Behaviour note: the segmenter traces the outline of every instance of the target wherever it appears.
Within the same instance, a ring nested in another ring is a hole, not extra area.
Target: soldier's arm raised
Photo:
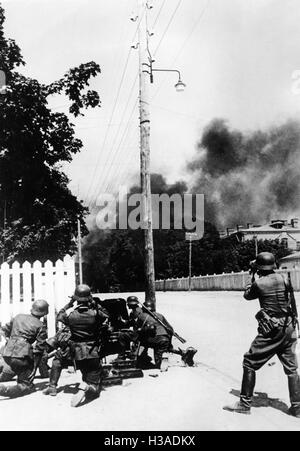
[[[71,298],[69,302],[59,311],[57,317],[57,321],[61,322],[66,325],[68,326],[69,324],[68,316],[69,318],[69,316],[67,312],[70,309],[74,306],[74,302],[75,302],[73,298]]]
[[[247,284],[244,294],[244,299],[249,300],[253,300],[258,298],[259,296],[259,292],[258,287],[256,282],[253,283],[248,285]]]

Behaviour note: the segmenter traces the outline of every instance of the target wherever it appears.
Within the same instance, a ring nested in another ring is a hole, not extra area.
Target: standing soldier
[[[19,314],[8,324],[3,329],[5,333],[9,338],[7,343],[3,352],[3,358],[7,368],[13,373],[17,375],[17,384],[13,386],[0,385],[0,396],[11,397],[9,398],[23,396],[35,391],[33,380],[45,349],[46,345],[47,332],[45,327],[41,321],[41,318],[47,315],[49,310],[48,302],[42,300],[37,300],[32,305],[31,314]],[[33,349],[33,342],[35,345]]]
[[[76,289],[74,295],[71,300],[58,314],[57,320],[70,328],[71,336],[70,345],[71,343],[72,356],[76,366],[81,372],[83,381],[80,385],[78,391],[73,397],[71,404],[72,407],[76,407],[87,398],[91,399],[99,397],[100,392],[101,374],[102,373],[101,362],[99,355],[100,339],[100,333],[102,325],[108,320],[108,316],[101,311],[94,302],[91,293],[90,286],[83,284],[79,284]],[[74,307],[75,301],[78,304]]]
[[[290,303],[289,294],[291,290],[290,282],[281,274],[274,272],[275,266],[275,259],[273,253],[263,252],[257,255],[254,268],[259,276],[257,280],[247,286],[244,295],[245,300],[259,299],[261,309],[256,316],[258,323],[258,334],[253,342],[249,351],[244,355],[243,364],[243,377],[239,401],[232,406],[225,406],[224,409],[234,412],[246,414],[250,414],[252,398],[254,390],[257,371],[276,354],[283,365],[284,371],[288,378],[288,385],[291,404],[290,414],[300,418],[300,379],[297,373],[297,362],[295,351],[297,339],[296,324],[297,320]]]

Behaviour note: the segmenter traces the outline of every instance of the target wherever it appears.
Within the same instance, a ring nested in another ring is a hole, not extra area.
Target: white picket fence
[[[244,290],[246,284],[251,281],[251,277],[248,272],[239,272],[233,273],[228,273],[200,276],[193,276],[191,279],[191,290],[196,291],[240,291]],[[189,287],[189,277],[182,278],[159,280],[156,281],[156,291],[188,291]],[[300,268],[293,268],[289,270],[278,270],[277,272],[284,274],[288,272],[291,274],[291,280],[295,291],[300,291]]]
[[[33,265],[26,261],[22,266],[18,262],[14,262],[11,267],[7,263],[3,263],[0,267],[0,322],[2,325],[8,322],[15,315],[21,313],[29,313],[33,301],[39,299],[44,299],[48,302],[50,307],[49,314],[47,318],[49,336],[54,335],[55,331],[55,314],[61,307],[67,303],[68,297],[73,294],[75,286],[75,264],[74,259],[68,255],[62,260],[58,260],[54,263],[48,260],[43,266],[40,261],[35,261]]]

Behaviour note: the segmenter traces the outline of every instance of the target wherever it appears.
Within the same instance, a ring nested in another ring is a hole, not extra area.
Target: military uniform
[[[133,311],[131,315],[131,319],[135,330],[139,330],[139,337],[141,345],[146,349],[148,348],[152,348],[154,353],[154,359],[156,367],[160,368],[162,361],[162,357],[164,353],[170,351],[171,347],[171,333],[157,321],[153,318],[147,313],[142,310],[143,309],[138,308]],[[173,328],[167,321],[164,316],[156,312],[156,316],[173,332]]]
[[[36,369],[37,364],[44,352],[46,345],[46,340],[47,336],[46,329],[38,317],[28,314],[20,314],[13,319],[10,324],[6,325],[4,329],[9,338],[7,343],[3,351],[3,359],[9,371],[17,375],[17,385],[8,387],[0,385],[0,395],[10,397],[22,396],[32,391],[33,387],[31,377]],[[7,372],[4,367],[4,379]],[[35,347],[33,349],[33,343],[35,343]]]
[[[243,360],[243,378],[240,396],[240,401],[233,406],[228,406],[224,409],[227,410],[249,414],[256,380],[256,371],[258,370],[276,354],[283,366],[284,371],[288,378],[288,382],[291,404],[290,413],[296,416],[300,416],[300,381],[297,372],[298,365],[295,353],[295,349],[297,341],[297,336],[293,314],[290,304],[288,292],[290,287],[288,281],[280,274],[273,271],[275,260],[273,255],[266,252],[258,255],[256,261],[257,261],[259,278],[251,284],[247,286],[243,297],[247,300],[259,299],[261,309],[256,316],[259,322],[258,334],[252,343],[249,351],[245,353]]]
[[[162,314],[155,312],[155,316],[159,319],[157,320],[143,308],[139,307],[139,302],[136,296],[130,296],[127,300],[128,307],[131,309],[130,320],[130,324],[138,334],[135,340],[139,339],[141,346],[145,348],[138,359],[138,363],[143,367],[148,367],[151,360],[147,353],[148,348],[152,348],[154,351],[155,366],[163,371],[167,369],[167,368],[163,362],[163,354],[170,352],[181,356],[183,362],[188,366],[194,366],[193,358],[197,350],[191,346],[185,350],[179,348],[175,349],[172,344],[172,337],[174,332],[173,328]],[[145,303],[144,306],[151,310],[152,306]]]
[[[90,295],[89,287],[85,285],[79,285],[74,293],[78,293],[75,298],[78,302],[77,306],[69,311],[74,301],[66,305],[58,314],[57,320],[62,323],[70,329],[71,335],[70,345],[72,356],[77,368],[81,371],[84,384],[79,388],[83,393],[72,401],[74,408],[85,398],[85,393],[92,397],[99,397],[102,370],[101,367],[101,360],[99,356],[99,339],[100,329],[103,324],[109,318],[100,309],[94,308],[93,300]]]
[[[293,322],[291,309],[288,305],[287,294],[287,282],[281,274],[275,273],[271,273],[259,279],[250,286],[247,287],[243,296],[247,300],[259,299],[260,307],[272,318],[276,318],[279,325],[278,329],[265,338],[260,332],[253,342],[249,351],[244,355],[243,366],[255,371],[259,369],[275,355],[279,358],[287,375],[294,375],[297,371],[297,362],[295,354],[295,350],[297,339],[296,331]]]
[[[4,345],[0,350],[0,382],[6,382],[10,381],[15,377],[15,373],[13,372],[9,366],[5,361],[3,357]]]

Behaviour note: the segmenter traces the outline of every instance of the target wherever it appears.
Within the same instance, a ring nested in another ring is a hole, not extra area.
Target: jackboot
[[[290,398],[291,406],[289,410],[289,413],[294,416],[298,418],[300,418],[300,378],[299,376],[296,372],[295,374],[289,375],[288,378],[288,385]]]
[[[85,401],[86,397],[86,392],[88,391],[88,387],[90,387],[85,383],[84,382],[80,384],[78,388],[78,392],[72,396],[71,405],[73,407],[78,407],[79,405],[80,404]]]
[[[168,371],[169,363],[168,354],[166,353],[165,352],[162,356],[160,366],[160,370],[161,372],[165,372]]]
[[[86,399],[90,400],[98,398],[100,393],[100,385],[92,384],[88,384],[84,382],[79,385],[78,392],[72,396],[71,405],[73,407],[77,407],[85,401]]]
[[[226,406],[225,405],[223,409],[228,411],[245,414],[251,414],[251,406],[254,389],[255,385],[256,377],[255,371],[245,367],[243,369],[243,376],[241,389],[240,396],[240,400],[233,405]]]
[[[54,385],[50,385],[45,389],[44,389],[42,393],[45,395],[49,395],[55,397],[53,396],[57,396],[57,387]]]
[[[188,347],[185,351],[182,351],[182,361],[186,364],[184,365],[190,366],[194,366],[194,362],[193,358],[197,351],[196,349],[192,347]]]

